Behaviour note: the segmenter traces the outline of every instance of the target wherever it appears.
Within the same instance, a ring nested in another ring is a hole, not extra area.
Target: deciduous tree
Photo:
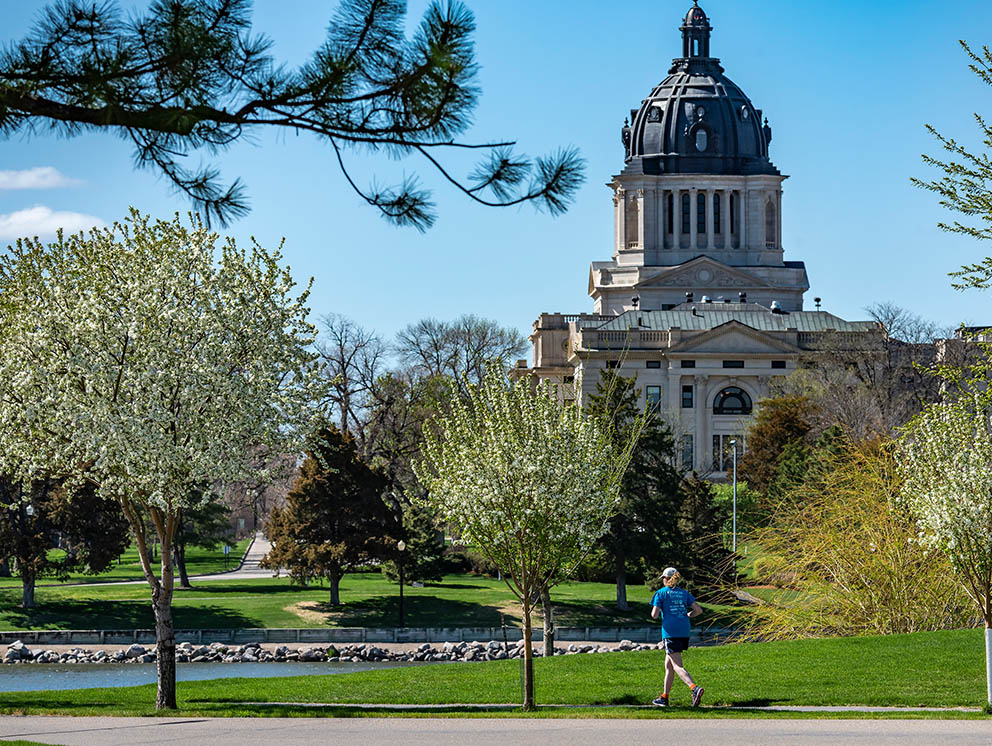
[[[480,384],[468,384],[466,398],[455,397],[450,414],[438,419],[437,427],[426,432],[422,460],[415,463],[415,472],[428,493],[423,499],[469,543],[475,546],[498,568],[522,607],[524,651],[524,710],[534,709],[533,655],[531,643],[531,612],[545,589],[567,577],[606,530],[619,502],[620,489],[639,430],[634,429],[630,442],[619,448],[605,427],[575,406],[562,404],[543,384],[532,394],[532,382],[525,377],[509,385],[501,368],[491,365]]]
[[[319,398],[310,346],[315,330],[306,321],[306,291],[294,296],[294,283],[277,250],[238,248],[231,238],[223,243],[196,218],[186,227],[177,215],[173,221],[154,221],[134,211],[124,222],[83,235],[62,235],[47,246],[36,240],[21,240],[0,259],[0,467],[25,481],[39,473],[93,484],[101,498],[118,501],[131,527],[151,591],[156,625],[158,678],[157,708],[175,708],[175,642],[171,605],[174,586],[173,547],[181,510],[197,507],[196,488],[258,477],[246,443],[278,452],[295,452],[294,434],[302,432],[313,414],[309,403]],[[158,576],[149,561],[146,517],[160,543],[161,563]]]
[[[949,557],[955,572],[979,610],[985,623],[988,695],[988,705],[992,709],[992,423],[990,417],[989,397],[987,392],[967,394],[929,406],[909,424],[900,442],[901,465],[905,482],[900,495],[915,517],[923,544],[943,551]]]

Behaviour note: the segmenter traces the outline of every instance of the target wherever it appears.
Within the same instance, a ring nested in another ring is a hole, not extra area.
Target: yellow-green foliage
[[[816,457],[809,478],[784,499],[774,512],[770,525],[754,532],[747,540],[763,548],[760,572],[763,582],[773,584],[779,592],[761,595],[772,600],[755,607],[750,615],[748,632],[756,637],[777,638],[831,634],[889,634],[971,626],[977,621],[973,608],[950,572],[949,562],[940,552],[918,543],[914,522],[897,507],[896,499],[902,483],[888,442],[865,442],[846,445],[836,453],[822,453]]]

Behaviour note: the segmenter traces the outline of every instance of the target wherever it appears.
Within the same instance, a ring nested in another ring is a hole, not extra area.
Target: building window
[[[745,362],[742,360],[724,360],[723,363],[723,368],[728,369],[741,369],[745,367]]]
[[[566,384],[573,384],[575,380],[575,376],[565,376],[562,381]]]
[[[620,368],[620,361],[612,360],[608,360],[610,361],[606,361],[606,369],[616,369]]]
[[[693,468],[694,445],[693,440],[693,435],[689,434],[684,434],[681,440],[681,452],[682,470],[689,473]]]
[[[627,201],[625,221],[626,239],[628,245],[639,243],[639,206],[637,198],[632,198]]]
[[[681,368],[696,368],[696,360],[681,360]]]
[[[690,233],[690,195],[687,193],[683,193],[681,201],[681,232],[684,236]]]
[[[734,193],[731,193],[729,201],[729,206],[730,212],[729,216],[730,220],[730,233],[733,234],[737,232],[736,221],[736,212],[738,199]]]
[[[693,400],[693,386],[689,385],[682,386],[682,408],[693,408],[694,405]]]
[[[772,202],[770,201],[766,204],[765,217],[766,248],[775,248],[777,245],[777,227],[776,210]]]
[[[674,195],[670,192],[667,196],[667,202],[666,206],[667,212],[667,233],[672,234],[674,231]]]
[[[646,366],[649,369],[661,369],[661,361],[654,360],[656,361],[647,361]]]
[[[646,402],[650,412],[657,412],[661,406],[661,386],[646,386]]]
[[[714,233],[718,235],[722,233],[721,218],[721,197],[718,193],[714,195],[713,206]]]
[[[723,435],[713,435],[712,442],[712,467],[713,471],[722,472],[731,472],[733,469],[733,452],[734,448],[732,442],[736,440],[738,448],[738,469],[740,465],[740,460],[745,450],[745,440],[743,436]]]
[[[701,234],[705,234],[707,230],[707,223],[706,219],[707,215],[706,204],[706,194],[701,192],[697,194],[697,232]]]
[[[770,362],[773,369],[785,369],[787,366],[786,361],[774,360]]]
[[[715,415],[749,415],[752,410],[752,403],[748,394],[739,387],[728,387],[718,394],[715,401],[713,410]]]

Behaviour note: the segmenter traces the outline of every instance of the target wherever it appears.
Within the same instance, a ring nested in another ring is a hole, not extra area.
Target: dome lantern
[[[698,5],[698,0],[694,0],[694,5],[689,11],[681,28],[683,39],[683,58],[710,58],[710,40],[712,29],[708,18],[703,10]]]

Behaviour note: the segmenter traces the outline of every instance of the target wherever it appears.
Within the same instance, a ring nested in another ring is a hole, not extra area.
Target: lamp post
[[[405,626],[404,621],[404,554],[406,547],[405,541],[401,540],[397,542],[396,547],[399,553],[398,568],[400,590],[399,603],[399,627],[402,628]]]
[[[737,440],[733,438],[730,442],[733,448],[733,497],[732,506],[733,510],[732,527],[732,550],[736,555],[737,545],[737,471],[738,449]]]

